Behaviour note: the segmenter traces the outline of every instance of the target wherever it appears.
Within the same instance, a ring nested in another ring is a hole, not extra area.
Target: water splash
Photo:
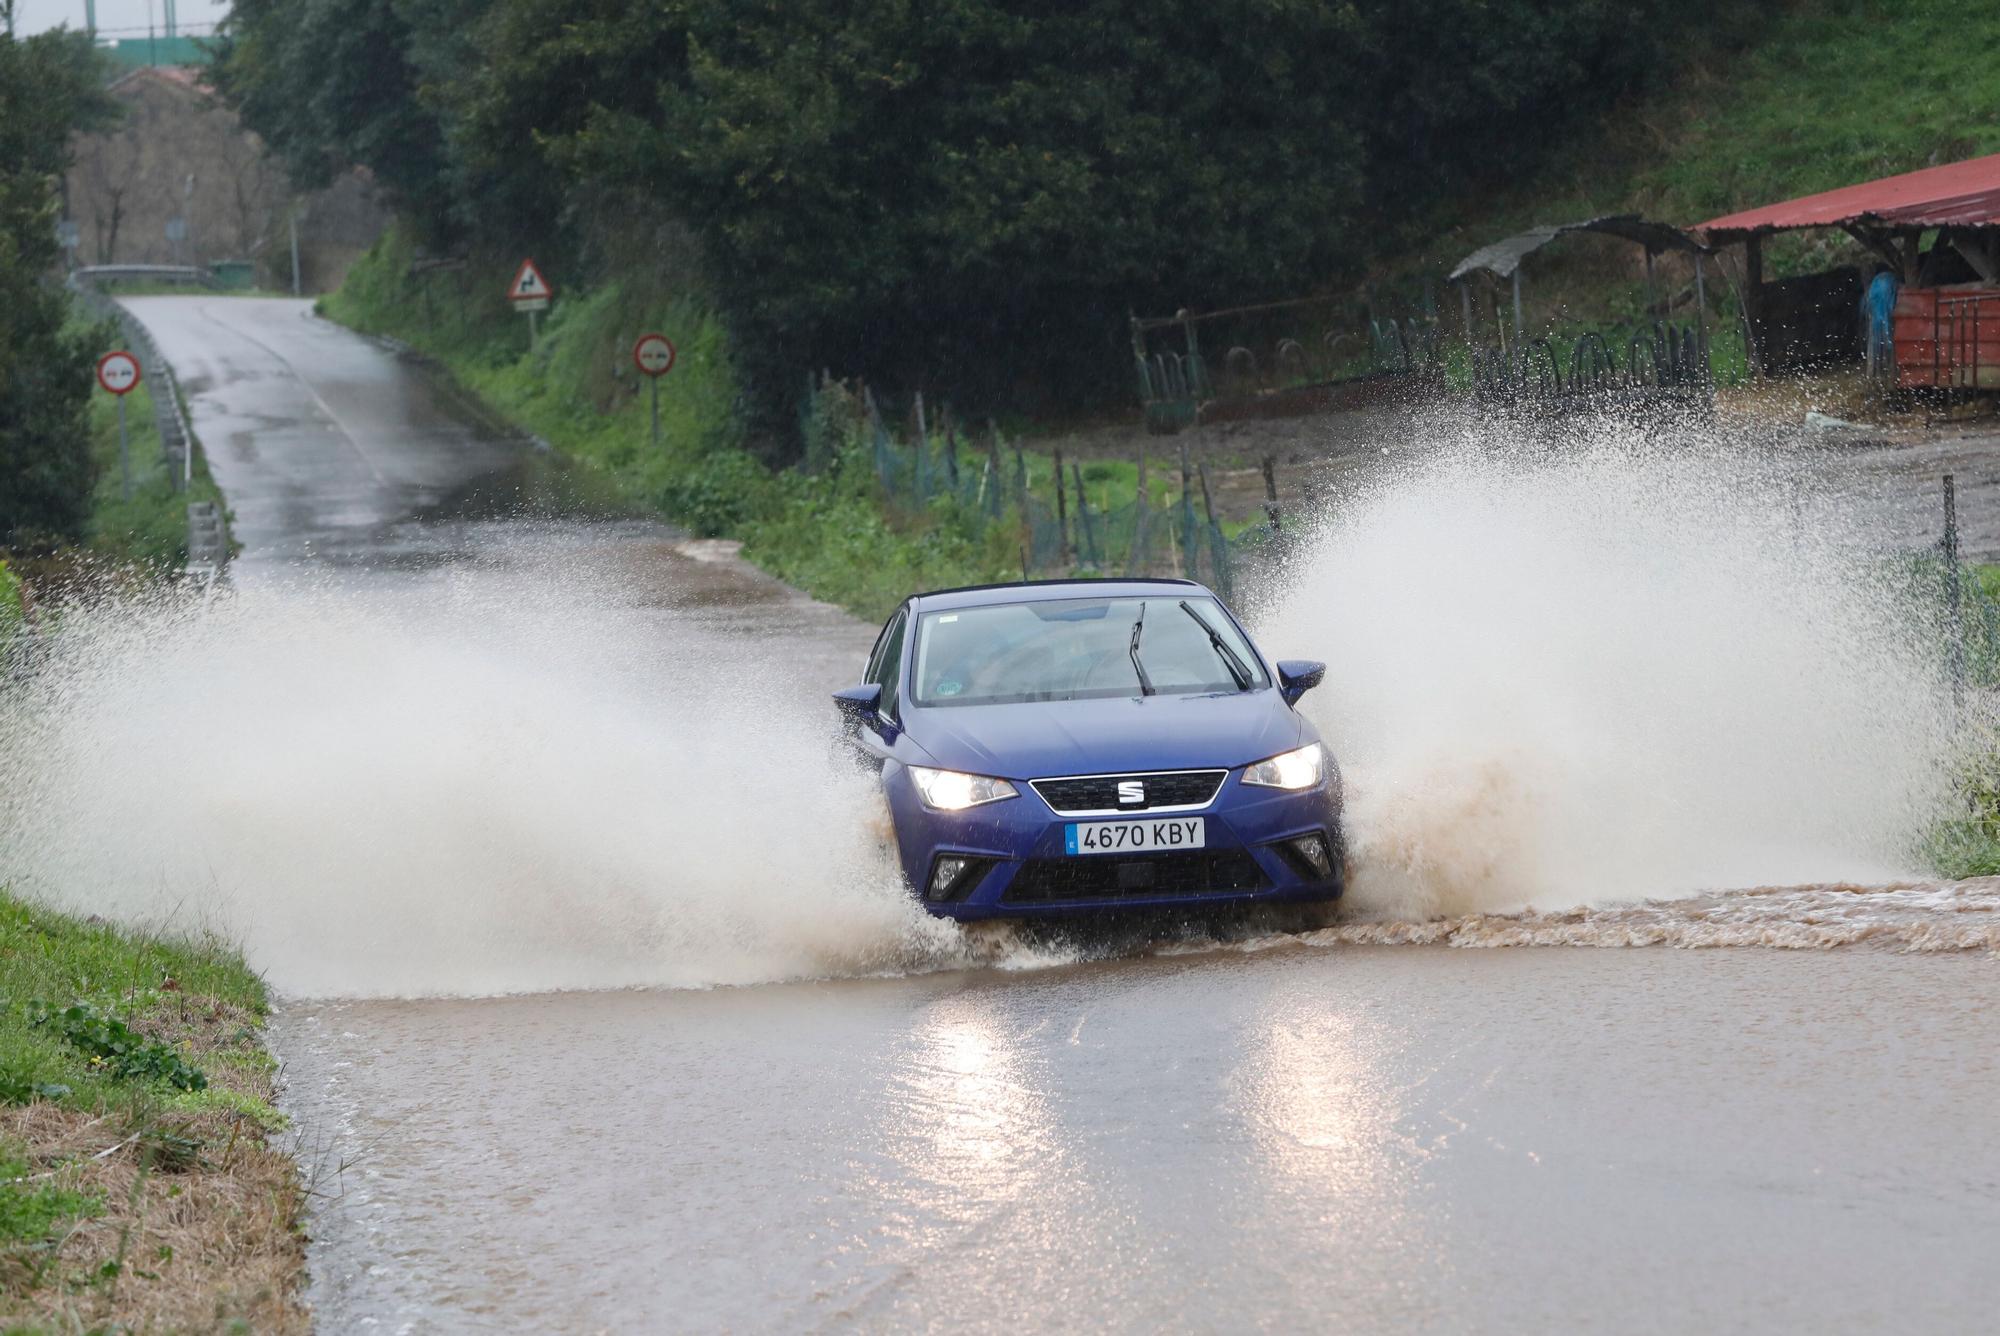
[[[1348,768],[1353,879],[1350,913],[1404,921],[1681,896],[1704,888],[1895,879],[1910,873],[1912,836],[1938,807],[1960,730],[1931,637],[1879,557],[1859,548],[1864,529],[1854,508],[1823,500],[1814,530],[1795,523],[1793,468],[1696,438],[1660,443],[1609,430],[1551,449],[1442,438],[1408,464],[1379,473],[1325,516],[1291,592],[1268,615],[1260,636],[1272,653],[1324,655],[1331,671],[1307,706]]]
[[[578,578],[535,580],[515,571],[470,571],[400,592],[378,586],[295,585],[240,595],[208,609],[168,598],[103,603],[71,612],[25,690],[9,694],[0,735],[0,836],[14,887],[76,911],[225,933],[286,993],[314,996],[422,995],[638,985],[695,986],[910,967],[951,953],[956,937],[914,909],[870,835],[869,791],[830,759],[822,698],[781,678],[755,644],[626,606],[611,591]]]
[[[230,936],[283,992],[308,996],[478,994],[565,988],[708,985],[981,965],[1032,969],[1110,952],[1201,949],[1201,940],[1075,943],[937,923],[911,904],[876,837],[872,789],[829,756],[822,695],[785,666],[814,634],[785,620],[754,634],[703,621],[700,594],[631,588],[630,568],[536,558],[532,534],[512,524],[486,560],[342,582],[275,581],[207,608],[171,598],[105,600],[70,611],[26,682],[0,696],[0,878],[74,911]],[[1858,517],[1825,500],[1816,531],[1794,526],[1791,485],[1766,463],[1683,439],[1670,450],[1609,434],[1558,453],[1463,442],[1430,430],[1422,448],[1331,508],[1259,634],[1268,651],[1328,659],[1328,684],[1306,700],[1347,770],[1353,881],[1346,922],[1307,941],[1749,944],[1990,943],[1992,892],[1823,889],[1903,879],[1912,837],[1939,806],[1959,724],[1927,631],[1872,556],[1850,549]],[[1802,884],[1822,890],[1699,898],[1710,889]]]

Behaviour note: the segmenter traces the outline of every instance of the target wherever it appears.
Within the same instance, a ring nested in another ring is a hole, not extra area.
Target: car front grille
[[[1201,807],[1213,800],[1227,774],[1226,769],[1124,774],[1032,780],[1033,789],[1060,815],[1087,815]],[[1143,788],[1143,801],[1121,802],[1120,786],[1137,783]]]
[[[1192,853],[1168,853],[1128,857],[1096,856],[1026,860],[1002,896],[1002,904],[1027,904],[1085,900],[1112,901],[1167,896],[1256,891],[1268,884],[1257,862],[1244,850]]]

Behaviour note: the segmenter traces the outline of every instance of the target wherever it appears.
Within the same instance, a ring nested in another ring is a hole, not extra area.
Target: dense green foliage
[[[1703,50],[1670,86],[1628,102],[1581,133],[1568,120],[1543,165],[1491,190],[1447,195],[1422,214],[1414,246],[1385,266],[1400,275],[1438,274],[1474,247],[1533,223],[1629,211],[1688,225],[1731,211],[2000,150],[2000,8],[1936,0],[1812,0],[1768,16],[1734,48]],[[1536,255],[1527,285],[1531,323],[1561,318],[1564,307],[1596,319],[1616,304],[1636,315],[1639,285],[1633,248],[1608,240],[1576,238]],[[1857,244],[1836,230],[1780,234],[1765,248],[1766,273],[1778,278],[1862,260]],[[1710,286],[1709,299],[1733,310],[1734,292]]]
[[[0,547],[31,547],[82,536],[88,519],[93,473],[86,414],[93,387],[92,366],[100,339],[91,332],[67,329],[68,299],[48,281],[56,262],[57,180],[67,165],[71,131],[106,123],[114,109],[100,89],[98,57],[84,35],[59,30],[19,39],[0,31]]]
[[[1550,119],[1598,109],[1658,70],[1700,24],[1758,8],[1706,0],[1354,0],[1340,5],[1291,0],[1090,0],[1062,7],[1011,0],[938,0],[855,6],[812,0],[757,6],[702,0],[631,6],[612,0],[246,0],[236,6],[222,78],[248,120],[309,180],[346,161],[369,166],[394,189],[428,245],[486,247],[561,261],[570,285],[603,277],[606,227],[686,227],[696,237],[764,425],[785,417],[806,367],[1024,407],[1120,394],[1126,313],[1288,295],[1352,274],[1418,201],[1524,161],[1547,143]]]

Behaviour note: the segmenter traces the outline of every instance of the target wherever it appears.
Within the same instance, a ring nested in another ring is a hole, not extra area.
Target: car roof
[[[1211,591],[1195,581],[1169,578],[1151,579],[1073,579],[1026,581],[973,586],[933,591],[913,596],[911,603],[914,609],[927,611],[1013,603],[1049,601],[1073,598],[1127,597],[1168,592],[1209,596]]]

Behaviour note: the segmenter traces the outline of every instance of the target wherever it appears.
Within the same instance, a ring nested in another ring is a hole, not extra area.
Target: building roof
[[[1462,260],[1448,276],[1454,281],[1481,269],[1505,279],[1512,275],[1525,257],[1563,235],[1582,231],[1615,236],[1635,243],[1654,253],[1672,249],[1698,252],[1707,249],[1684,232],[1669,225],[1648,220],[1636,214],[1619,214],[1554,225],[1539,225],[1481,248]]]
[[[1862,183],[1712,219],[1695,228],[1713,241],[1782,230],[1849,225],[1906,228],[2000,225],[2000,153]]]

